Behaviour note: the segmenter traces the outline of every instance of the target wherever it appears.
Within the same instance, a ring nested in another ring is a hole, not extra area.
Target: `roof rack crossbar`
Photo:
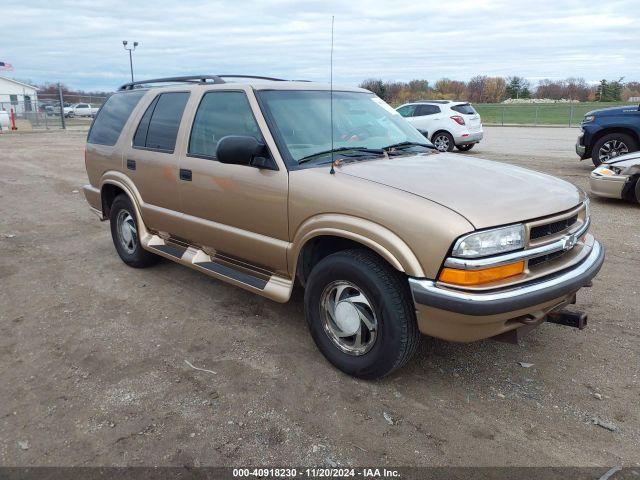
[[[218,77],[223,78],[238,78],[257,79],[273,81],[288,81],[285,79],[264,76],[244,75],[218,75]]]
[[[219,84],[226,83],[224,78],[237,78],[256,79],[274,81],[287,81],[284,79],[264,76],[244,75],[240,74],[236,75],[199,75],[161,78],[137,81],[126,83],[119,87],[119,91],[126,90],[131,90],[142,85],[157,83],[210,83],[206,80],[211,80],[213,84]]]

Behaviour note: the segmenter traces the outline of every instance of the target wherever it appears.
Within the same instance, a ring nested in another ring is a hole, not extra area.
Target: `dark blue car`
[[[581,125],[581,131],[576,144],[576,151],[582,160],[591,157],[595,166],[624,154],[635,151],[640,150],[640,108],[637,104],[628,106],[608,108],[588,112],[585,116]]]

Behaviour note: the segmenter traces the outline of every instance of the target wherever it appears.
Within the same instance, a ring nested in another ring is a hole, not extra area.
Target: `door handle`
[[[191,181],[192,179],[192,171],[188,169],[180,169],[179,174],[180,179],[186,181]]]

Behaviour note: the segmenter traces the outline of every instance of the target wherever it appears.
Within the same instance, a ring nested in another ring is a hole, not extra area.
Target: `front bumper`
[[[623,197],[623,191],[625,186],[629,179],[629,176],[625,175],[606,176],[602,175],[595,175],[592,173],[589,179],[590,189],[593,194],[603,197],[622,199]]]
[[[601,245],[594,240],[590,250],[581,262],[559,272],[515,286],[479,292],[471,292],[447,288],[433,281],[421,279],[410,279],[410,285],[414,298],[418,327],[422,334],[455,342],[470,342],[497,336],[523,327],[531,328],[545,321],[548,314],[576,301],[576,291],[589,284],[590,280],[595,276],[603,263],[604,253]]]
[[[437,282],[431,280],[410,278],[409,282],[416,307],[425,306],[458,314],[473,316],[488,316],[519,311],[574,294],[578,290],[589,283],[596,275],[604,262],[604,248],[596,241],[587,257],[579,264],[569,269],[515,288],[502,289],[479,293],[472,293],[439,286]]]
[[[586,148],[583,144],[584,133],[581,133],[578,138],[576,142],[575,149],[577,155],[583,160],[586,156]]]
[[[601,129],[600,125],[594,122],[582,123],[580,133],[576,141],[575,150],[577,155],[583,160],[591,156],[592,152],[592,148],[594,141],[594,137]]]

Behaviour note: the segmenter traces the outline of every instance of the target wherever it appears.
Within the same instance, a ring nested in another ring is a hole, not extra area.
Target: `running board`
[[[149,233],[140,240],[145,249],[181,264],[202,272],[211,277],[221,280],[282,303],[288,301],[293,287],[293,282],[286,278],[264,270],[254,269],[244,264],[237,264],[224,257],[215,255],[211,256],[197,247],[178,244],[154,234]]]

